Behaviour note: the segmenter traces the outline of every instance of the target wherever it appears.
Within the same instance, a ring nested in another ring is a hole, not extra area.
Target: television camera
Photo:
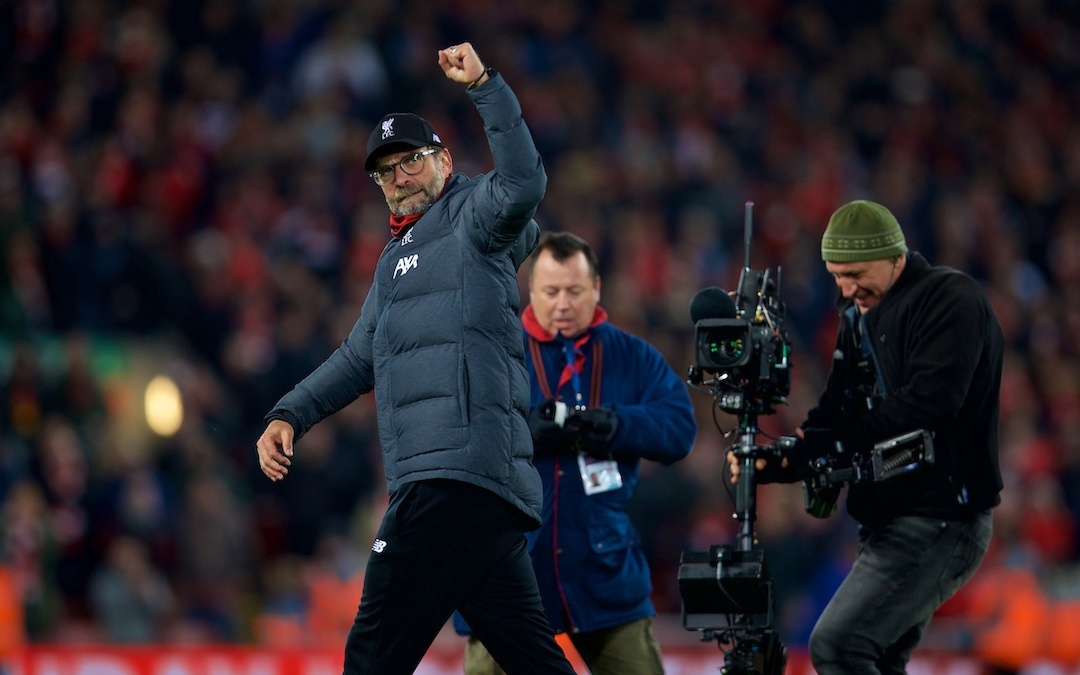
[[[714,399],[714,416],[716,408],[738,416],[738,438],[731,448],[741,466],[735,496],[739,532],[734,545],[712,545],[708,551],[687,551],[682,554],[678,574],[684,629],[701,631],[703,640],[716,640],[724,654],[723,675],[747,673],[783,674],[787,653],[773,624],[774,590],[763,550],[754,547],[753,523],[756,517],[755,461],[759,458],[779,458],[781,449],[774,445],[758,445],[758,415],[775,413],[775,406],[785,403],[790,389],[790,346],[785,327],[785,307],[779,296],[780,276],[749,268],[753,202],[745,203],[745,263],[734,298],[717,287],[702,289],[691,302],[690,313],[695,324],[696,364],[688,368],[688,383],[697,387],[706,387]]]
[[[790,388],[790,346],[784,326],[784,306],[779,297],[779,276],[775,280],[768,271],[751,270],[746,266],[741,275],[738,289],[733,299],[722,289],[714,287],[699,291],[691,303],[691,318],[695,322],[697,363],[689,368],[688,381],[695,385],[708,384],[714,391],[717,407],[731,414],[772,414],[777,404],[784,403]],[[705,380],[711,372],[715,379]]]
[[[809,430],[803,447],[797,437],[781,436],[772,444],[759,444],[758,415],[775,413],[776,406],[785,403],[791,384],[791,346],[786,333],[784,304],[780,298],[780,275],[750,269],[750,247],[753,203],[745,204],[745,263],[734,295],[715,287],[703,289],[693,299],[689,309],[695,325],[695,364],[688,369],[688,383],[713,395],[715,408],[738,416],[738,437],[730,449],[740,464],[735,496],[738,533],[734,545],[712,545],[708,551],[683,551],[678,572],[684,629],[701,631],[703,640],[717,640],[724,655],[723,675],[759,674],[782,675],[788,654],[773,623],[774,589],[764,552],[755,546],[753,523],[756,517],[756,459],[772,460],[774,467],[784,456],[795,462],[792,475],[802,479],[806,511],[815,517],[826,518],[834,512],[841,487],[846,483],[888,480],[934,462],[933,435],[918,429],[877,443],[867,450],[849,447],[822,430]],[[874,404],[873,397],[862,390],[852,393],[853,410],[868,411]]]

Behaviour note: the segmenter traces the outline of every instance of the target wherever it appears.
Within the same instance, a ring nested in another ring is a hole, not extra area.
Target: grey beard
[[[389,209],[393,215],[398,216],[421,214],[425,213],[440,196],[445,186],[446,179],[441,172],[436,174],[430,183],[424,186],[424,199],[410,205],[392,204],[388,198],[387,202]]]
[[[410,205],[401,205],[395,206],[388,203],[389,208],[392,213],[397,216],[402,216],[425,213],[435,201],[429,193],[425,193],[425,197],[422,201],[414,203]]]

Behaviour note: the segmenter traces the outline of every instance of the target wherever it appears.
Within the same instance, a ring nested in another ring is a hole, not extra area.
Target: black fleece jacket
[[[963,520],[1000,502],[1001,478],[998,460],[998,416],[1004,341],[1000,325],[982,289],[972,277],[947,267],[931,267],[919,253],[909,253],[904,271],[878,304],[864,314],[866,330],[885,386],[885,396],[868,411],[853,411],[852,395],[865,380],[854,366],[863,356],[849,321],[842,316],[831,372],[818,405],[809,412],[804,427],[833,429],[845,440],[845,447],[865,450],[871,444],[918,428],[934,433],[935,464],[887,481],[858,483],[850,487],[847,502],[848,511],[859,523],[874,524],[907,514]],[[841,307],[842,314],[853,302],[844,300]]]

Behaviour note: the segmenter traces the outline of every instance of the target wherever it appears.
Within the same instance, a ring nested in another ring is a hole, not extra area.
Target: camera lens
[[[736,361],[742,357],[744,349],[743,339],[741,338],[723,339],[709,344],[708,349],[710,354],[713,358]]]
[[[745,365],[749,362],[753,348],[750,323],[744,320],[717,320],[713,322],[700,322],[698,333],[698,350],[699,366],[713,370],[724,370]]]

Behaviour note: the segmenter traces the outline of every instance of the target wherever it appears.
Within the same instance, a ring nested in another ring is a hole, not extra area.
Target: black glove
[[[554,453],[572,451],[574,437],[554,421],[555,411],[555,400],[547,399],[530,411],[527,419],[534,445],[534,452]]]
[[[564,424],[564,429],[579,440],[581,449],[588,453],[605,453],[612,444],[618,429],[618,417],[614,411],[604,408],[592,408],[581,411],[576,411],[569,415]]]

